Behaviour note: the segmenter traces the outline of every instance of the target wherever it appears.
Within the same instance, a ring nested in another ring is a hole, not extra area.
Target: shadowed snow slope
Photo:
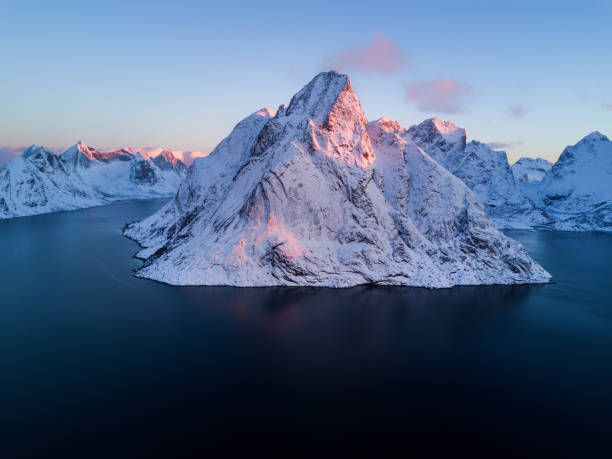
[[[542,158],[536,158],[524,157],[519,159],[516,163],[512,165],[512,171],[515,178],[518,181],[526,183],[538,183],[543,179],[547,171],[552,168],[552,163]]]
[[[411,127],[407,132],[413,141],[450,172],[458,177],[477,195],[484,205],[487,213],[500,228],[529,228],[547,223],[548,219],[521,190],[514,177],[505,152],[491,149],[486,144],[475,141],[466,144],[466,135],[464,130],[447,121],[443,121],[433,118]]]
[[[589,230],[612,231],[612,142],[604,135],[598,132],[593,132],[576,144],[565,149],[559,159],[547,173],[542,181],[529,189],[535,202],[547,211],[553,221],[553,229],[582,231]]]
[[[241,121],[207,158],[196,160],[173,201],[144,221],[127,226],[124,233],[146,247],[138,255],[146,261],[137,275],[178,285],[235,285],[239,286],[302,285],[345,287],[367,283],[437,287],[447,287],[458,284],[500,284],[546,282],[551,277],[529,257],[521,245],[501,234],[487,217],[477,198],[469,189],[405,137],[405,130],[388,120],[367,124],[359,103],[347,76],[331,72],[319,74],[293,97],[288,107],[281,106],[276,113],[266,108]]]
[[[0,218],[6,218],[96,206],[123,199],[138,199],[168,197],[174,195],[180,183],[186,174],[186,166],[167,152],[151,159],[145,159],[139,154],[123,149],[111,152],[101,153],[80,141],[59,156],[42,147],[32,146],[19,157],[13,158],[6,167],[0,169]]]

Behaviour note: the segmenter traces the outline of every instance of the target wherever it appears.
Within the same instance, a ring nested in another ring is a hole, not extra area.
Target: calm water
[[[289,448],[316,453],[407,449],[546,453],[559,457],[609,457],[608,433],[612,432],[612,241],[611,235],[543,232],[511,232],[554,276],[556,284],[538,286],[457,288],[437,291],[410,288],[292,289],[176,288],[132,277],[132,270],[141,263],[131,257],[138,246],[120,235],[121,224],[150,215],[162,201],[147,201],[0,222],[0,454],[1,458],[65,456],[145,457],[193,452],[239,453],[259,448],[274,450]]]

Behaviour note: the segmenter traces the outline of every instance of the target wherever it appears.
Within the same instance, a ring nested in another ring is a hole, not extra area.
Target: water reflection
[[[228,287],[216,287],[188,288],[187,295],[191,301],[216,307],[229,307],[239,319],[249,320],[254,316],[264,316],[268,319],[284,322],[291,320],[298,321],[306,315],[316,313],[324,310],[326,315],[354,315],[386,317],[392,320],[405,320],[424,323],[429,322],[437,326],[495,314],[499,311],[520,305],[533,293],[547,286],[543,285],[521,285],[509,286],[499,285],[497,286],[464,286],[447,289],[431,289],[404,287],[384,287],[362,286],[346,289],[279,287],[240,289]]]

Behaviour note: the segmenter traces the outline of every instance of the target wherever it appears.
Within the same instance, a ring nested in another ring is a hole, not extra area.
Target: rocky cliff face
[[[500,233],[489,220],[475,195],[410,141],[400,125],[384,122],[368,124],[347,76],[330,72],[318,75],[277,112],[266,109],[245,118],[208,158],[196,160],[174,199],[152,217],[126,227],[125,234],[147,247],[138,255],[147,261],[137,275],[177,285],[235,285],[239,286],[298,285],[345,287],[366,283],[442,287],[460,284],[476,284],[544,282],[551,277],[527,255],[519,244]]]

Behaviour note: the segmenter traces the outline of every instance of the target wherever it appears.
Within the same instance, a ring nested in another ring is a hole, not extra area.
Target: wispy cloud
[[[612,111],[612,102],[609,102],[606,101],[602,102],[601,106],[603,109],[608,111]]]
[[[418,109],[424,112],[432,112],[454,114],[463,112],[468,98],[472,96],[474,92],[474,88],[470,85],[459,81],[454,78],[440,78],[429,81],[419,81],[405,84],[405,96],[407,100],[416,102]]]
[[[519,140],[520,141],[512,141],[506,142],[500,141],[488,142],[487,144],[490,148],[495,150],[499,149],[510,148],[523,145],[523,142]]]
[[[326,69],[332,69],[341,71],[356,70],[368,71],[384,75],[398,72],[406,68],[410,68],[411,64],[405,57],[393,41],[381,34],[377,34],[372,42],[361,47],[356,47],[330,55],[323,60],[323,67]]]
[[[512,117],[519,118],[523,118],[527,111],[527,108],[523,105],[519,103],[517,104],[508,104],[507,108],[506,109],[507,113]]]

